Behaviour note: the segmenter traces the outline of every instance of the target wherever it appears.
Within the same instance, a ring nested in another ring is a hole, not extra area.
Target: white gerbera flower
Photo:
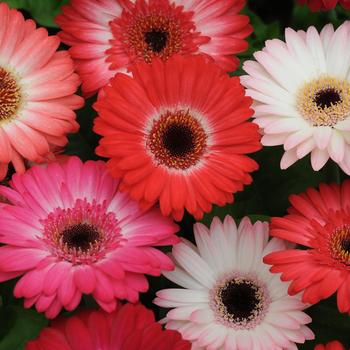
[[[322,168],[330,157],[348,174],[350,174],[350,41],[350,22],[346,22],[335,31],[331,24],[326,25],[320,33],[312,26],[305,32],[301,30],[296,32],[288,27],[285,32],[286,42],[276,39],[266,41],[265,48],[261,51],[257,52],[253,55],[257,61],[246,61],[243,68],[249,75],[241,76],[241,81],[247,88],[247,94],[255,100],[255,121],[262,129],[263,135],[262,144],[267,146],[284,145],[285,152],[281,160],[281,168],[285,169],[311,152],[311,162],[313,170],[318,170]]]
[[[159,291],[154,302],[161,307],[174,308],[166,314],[166,328],[178,330],[185,339],[192,341],[193,345],[192,349],[223,350],[268,350],[297,349],[295,343],[301,343],[314,337],[312,331],[304,325],[312,321],[302,310],[307,306],[300,301],[300,296],[289,296],[287,292],[289,283],[281,282],[279,275],[269,273],[269,267],[262,262],[263,256],[271,252],[286,249],[284,241],[274,238],[268,242],[268,223],[257,222],[253,226],[248,218],[244,218],[237,229],[235,222],[231,217],[227,216],[222,224],[218,218],[214,218],[209,231],[204,225],[197,223],[194,228],[197,247],[185,240],[173,247],[173,256],[176,267],[173,272],[163,272],[167,278],[186,289],[174,288]]]

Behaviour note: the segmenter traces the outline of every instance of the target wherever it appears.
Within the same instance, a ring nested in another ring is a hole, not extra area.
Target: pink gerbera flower
[[[244,96],[244,90],[237,78],[231,78],[213,63],[200,56],[185,57],[175,56],[165,62],[155,59],[152,64],[140,63],[131,67],[132,77],[119,72],[111,81],[111,86],[105,87],[103,95],[94,106],[100,115],[95,121],[94,131],[103,136],[96,151],[99,155],[110,158],[108,165],[112,175],[122,178],[122,188],[128,191],[132,197],[146,207],[152,206],[159,200],[161,210],[164,216],[172,215],[177,220],[181,220],[185,209],[199,220],[205,212],[210,212],[212,204],[223,205],[233,201],[233,193],[243,189],[243,185],[252,183],[252,178],[249,173],[259,168],[257,163],[246,155],[261,148],[258,126],[248,121],[253,112],[250,108],[251,99]]]
[[[233,54],[246,50],[248,43],[244,40],[252,31],[248,17],[238,14],[245,4],[245,0],[231,0],[225,1],[209,0],[138,0],[134,1],[124,0],[71,0],[70,5],[63,7],[63,13],[56,18],[63,31],[60,36],[65,43],[71,46],[70,52],[76,63],[77,70],[83,81],[83,92],[87,95],[93,94],[99,89],[108,83],[109,79],[114,76],[116,72],[123,71],[136,61],[143,61],[150,62],[155,56],[166,60],[175,53],[184,54],[200,53],[210,56],[225,70],[234,70],[240,61]]]
[[[191,344],[187,341],[183,340],[178,332],[170,330],[162,330],[160,324],[156,322],[152,312],[141,305],[126,304],[113,313],[109,314],[102,311],[83,311],[69,318],[62,318],[54,321],[51,326],[43,329],[37,339],[26,344],[26,350],[96,350],[100,349],[109,350],[191,350]]]
[[[289,294],[293,295],[303,291],[302,300],[307,303],[314,304],[328,297],[337,291],[337,301],[340,312],[350,312],[350,182],[349,180],[340,185],[333,184],[331,185],[321,184],[318,191],[311,188],[299,195],[293,195],[289,198],[293,206],[288,210],[289,214],[282,218],[273,218],[271,234],[276,236],[304,246],[305,250],[295,249],[272,253],[264,258],[264,262],[273,266],[271,272],[281,273],[282,280],[292,280],[289,289]]]
[[[335,340],[330,342],[325,345],[319,344],[315,346],[314,350],[345,350],[345,348],[339,341]]]
[[[45,168],[34,166],[24,174],[15,174],[10,182],[11,188],[0,186],[0,193],[11,202],[0,210],[0,243],[6,244],[0,248],[0,281],[5,281],[22,275],[14,290],[15,297],[25,297],[24,305],[28,308],[35,304],[38,313],[45,311],[47,318],[54,318],[63,307],[71,311],[79,304],[82,294],[91,294],[103,309],[111,313],[117,306],[116,299],[126,299],[131,302],[137,302],[139,293],[148,290],[148,284],[144,274],[160,275],[161,270],[171,270],[173,265],[168,257],[153,247],[177,243],[176,231],[178,227],[160,214],[159,210],[155,208],[145,212],[140,210],[136,203],[125,194],[119,192],[119,180],[111,178],[103,161],[89,161],[84,164],[76,157],[71,157],[65,164],[51,163]]]
[[[84,99],[74,94],[80,82],[77,75],[73,73],[73,63],[66,51],[56,51],[60,43],[58,36],[49,36],[45,28],[36,29],[35,23],[31,20],[24,20],[22,14],[16,10],[10,10],[7,4],[1,2],[0,7],[0,179],[5,177],[10,161],[17,172],[25,171],[24,159],[38,163],[43,162],[54,156],[51,151],[52,147],[62,146],[67,143],[66,134],[78,131],[79,126],[75,119],[74,110],[81,107]]]

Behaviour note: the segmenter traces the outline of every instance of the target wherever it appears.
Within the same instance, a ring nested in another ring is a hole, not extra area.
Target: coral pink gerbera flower
[[[183,340],[178,332],[170,330],[163,330],[160,324],[156,322],[152,311],[147,309],[141,305],[126,304],[122,306],[116,311],[109,314],[102,311],[88,310],[90,311],[82,311],[69,318],[63,318],[55,320],[52,325],[42,330],[38,338],[27,343],[25,350],[95,350],[99,349],[110,350],[191,350],[191,344],[187,341]]]
[[[298,0],[298,1],[301,5],[305,5],[306,4],[313,12],[322,11],[327,11],[332,9],[335,8],[338,3],[344,7],[346,9],[350,9],[350,0]]]
[[[95,120],[94,131],[103,136],[96,151],[99,155],[110,158],[108,165],[113,176],[122,177],[122,188],[128,191],[132,197],[146,207],[150,206],[159,200],[163,215],[172,215],[177,221],[182,218],[185,209],[199,219],[206,212],[210,212],[212,204],[223,205],[234,200],[232,193],[243,189],[243,185],[251,183],[252,179],[248,173],[258,168],[257,163],[245,155],[261,148],[257,125],[248,121],[253,112],[250,108],[251,99],[244,96],[244,90],[237,78],[230,78],[212,62],[200,56],[183,57],[175,56],[165,62],[155,59],[152,64],[140,63],[131,68],[132,76],[120,73],[111,80],[111,86],[106,87],[95,106],[100,116]]]
[[[338,341],[335,340],[330,342],[325,345],[319,344],[314,347],[314,350],[346,350],[344,346]]]
[[[44,162],[49,158],[54,157],[51,151],[53,147],[62,146],[67,143],[66,133],[76,132],[79,126],[75,119],[74,110],[81,107],[84,99],[74,94],[80,82],[79,77],[73,73],[73,63],[67,51],[56,51],[60,43],[58,36],[49,36],[45,28],[36,29],[35,21],[25,20],[20,12],[16,10],[10,10],[7,4],[1,2],[0,7],[0,179],[4,178],[7,172],[8,165],[11,161],[17,173],[25,171],[24,159],[37,163]]]
[[[119,192],[120,180],[110,177],[104,162],[87,161],[84,165],[77,157],[71,157],[65,164],[51,163],[45,168],[34,166],[24,174],[15,174],[10,182],[11,188],[0,186],[0,193],[11,202],[0,210],[0,243],[4,244],[0,249],[0,282],[22,276],[15,286],[14,296],[25,298],[24,305],[28,308],[35,304],[38,313],[45,311],[47,318],[54,318],[63,307],[68,310],[73,310],[79,303],[83,294],[91,294],[100,306],[109,313],[117,307],[116,299],[126,299],[131,302],[137,302],[139,293],[148,290],[148,284],[144,274],[160,275],[161,270],[171,270],[173,266],[169,258],[154,247],[176,243],[178,239],[174,234],[178,227],[155,208],[146,212],[140,210],[137,204],[126,194]]]
[[[276,236],[304,246],[305,250],[294,249],[286,251],[276,252],[266,256],[264,262],[273,266],[271,272],[282,273],[281,280],[292,280],[288,291],[292,295],[303,291],[302,300],[307,303],[314,304],[328,297],[337,291],[337,302],[339,311],[350,313],[350,181],[346,181],[341,185],[334,184],[330,185],[321,184],[318,191],[311,188],[299,195],[293,195],[289,198],[293,206],[288,210],[289,214],[282,218],[273,218],[271,234]]]
[[[176,268],[172,271],[163,273],[168,279],[184,288],[165,289],[157,292],[156,304],[171,309],[164,320],[167,328],[178,330],[185,339],[192,341],[193,349],[228,350],[289,350],[296,349],[296,343],[303,343],[308,339],[313,339],[314,335],[306,325],[311,322],[311,318],[302,311],[307,307],[301,301],[299,296],[289,296],[287,292],[289,283],[281,282],[278,276],[270,273],[267,265],[262,263],[263,256],[268,252],[286,249],[286,242],[275,238],[268,240],[268,224],[257,221],[254,226],[247,217],[243,218],[238,228],[232,218],[227,216],[223,223],[216,217],[213,220],[209,229],[198,222],[194,227],[194,233],[197,246],[185,240],[173,248],[172,255]]]
[[[246,49],[248,45],[244,39],[252,32],[248,17],[238,14],[245,4],[245,0],[230,0],[226,1],[206,0],[71,0],[70,5],[62,7],[63,13],[57,17],[56,21],[63,30],[60,34],[61,39],[67,44],[71,46],[70,52],[76,63],[76,68],[83,81],[82,90],[87,95],[91,95],[106,84],[118,72],[123,71],[136,61],[143,61],[150,62],[155,56],[166,60],[175,53],[184,54],[201,53],[212,57],[220,67],[227,71],[235,69],[240,61],[233,55]]]

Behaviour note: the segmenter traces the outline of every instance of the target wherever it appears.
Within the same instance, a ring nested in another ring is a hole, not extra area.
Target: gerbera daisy
[[[350,23],[346,22],[335,31],[332,25],[326,25],[319,35],[314,27],[308,28],[307,32],[301,31],[296,32],[289,28],[285,29],[286,43],[277,39],[267,41],[264,49],[254,54],[257,61],[245,61],[244,68],[249,75],[241,78],[243,83],[247,88],[247,92],[255,101],[255,121],[261,128],[263,132],[262,144],[267,146],[284,145],[285,152],[281,161],[281,168],[285,169],[311,152],[311,163],[314,170],[320,170],[330,157],[348,174],[350,174],[350,80],[349,76],[350,60]]]
[[[19,298],[25,297],[24,306],[28,308],[35,304],[38,313],[45,311],[47,318],[54,318],[63,307],[68,310],[74,310],[79,303],[83,294],[91,294],[100,306],[109,313],[117,307],[117,299],[126,299],[131,302],[137,302],[139,293],[147,291],[148,284],[144,274],[160,275],[162,269],[171,270],[174,266],[167,256],[151,246],[162,246],[176,243],[178,239],[174,234],[178,227],[162,215],[157,208],[145,212],[140,210],[137,204],[126,194],[119,192],[119,180],[111,178],[103,161],[89,161],[84,164],[76,157],[71,157],[65,164],[49,163],[46,168],[34,166],[24,174],[15,174],[10,182],[11,188],[0,186],[0,193],[11,202],[0,210],[0,243],[4,244],[0,249],[0,282],[21,276],[14,290],[14,295]]]
[[[191,350],[191,344],[187,341],[183,340],[178,332],[170,330],[162,330],[160,324],[156,322],[152,311],[147,309],[141,305],[126,304],[122,306],[116,311],[110,314],[96,310],[82,311],[69,318],[63,318],[55,320],[51,326],[43,329],[37,339],[29,342],[26,346],[25,350],[96,350],[100,349],[107,350]]]
[[[335,340],[330,342],[325,345],[319,344],[315,346],[314,350],[345,350],[345,348],[340,342]]]
[[[51,148],[57,146],[64,146],[67,142],[66,134],[78,131],[79,126],[75,119],[74,110],[81,107],[84,99],[74,94],[80,82],[78,76],[73,73],[73,63],[67,51],[56,51],[60,43],[58,36],[49,36],[45,28],[36,29],[35,21],[25,20],[20,12],[16,10],[10,10],[7,4],[1,2],[0,7],[0,180],[5,177],[8,169],[8,165],[11,161],[17,173],[25,170],[24,159],[34,162],[40,163],[53,156]]]
[[[225,1],[207,0],[71,0],[70,4],[62,8],[62,14],[57,17],[56,21],[63,30],[59,35],[64,42],[73,47],[69,50],[76,63],[76,68],[83,81],[82,90],[87,95],[93,94],[106,84],[118,72],[124,72],[133,63],[139,61],[151,62],[153,58],[158,57],[165,60],[176,53],[183,54],[201,53],[212,57],[219,66],[227,71],[234,70],[238,65],[239,61],[233,54],[247,50],[248,43],[244,40],[252,31],[248,17],[238,14],[245,4],[245,0],[231,0]]]
[[[285,242],[276,238],[268,241],[268,223],[256,222],[253,226],[247,217],[242,220],[238,228],[232,218],[227,216],[222,224],[218,218],[214,218],[209,230],[202,224],[195,224],[194,231],[197,247],[185,240],[173,248],[173,259],[176,266],[174,272],[163,272],[167,278],[186,289],[174,288],[159,291],[154,302],[160,306],[173,309],[167,313],[165,320],[167,328],[179,331],[185,339],[192,341],[194,348],[229,350],[277,350],[296,349],[295,343],[300,343],[313,338],[313,333],[305,324],[311,322],[311,318],[302,311],[305,307],[298,296],[288,296],[288,283],[281,282],[278,276],[270,273],[267,266],[262,263],[262,257],[269,252],[286,248]]]
[[[305,246],[306,250],[295,249],[272,253],[264,258],[264,262],[273,266],[270,271],[280,273],[282,280],[293,280],[288,291],[291,295],[304,291],[302,299],[306,303],[314,304],[336,292],[339,311],[350,313],[350,181],[346,181],[341,185],[331,185],[321,184],[318,191],[312,188],[308,189],[305,193],[289,196],[292,207],[288,209],[289,214],[282,218],[272,218],[271,235]]]
[[[350,9],[350,0],[298,0],[299,4],[304,5],[306,4],[313,12],[322,11],[327,11],[332,9],[335,8],[338,3],[346,9]]]
[[[212,203],[220,205],[233,201],[232,193],[243,189],[243,184],[251,184],[252,178],[248,173],[258,168],[256,162],[244,155],[260,149],[260,137],[256,125],[248,121],[253,112],[250,108],[251,99],[244,96],[244,90],[237,78],[230,78],[213,63],[200,56],[185,57],[176,56],[165,62],[155,59],[152,64],[140,63],[131,68],[132,77],[121,73],[111,80],[111,86],[105,87],[103,95],[94,106],[100,115],[95,121],[94,131],[103,136],[96,151],[99,155],[110,158],[108,165],[112,175],[122,177],[121,189],[126,190],[145,207],[151,206],[159,199],[162,215],[173,215],[176,220],[181,220],[185,208],[197,218],[201,218],[204,212],[210,212]]]

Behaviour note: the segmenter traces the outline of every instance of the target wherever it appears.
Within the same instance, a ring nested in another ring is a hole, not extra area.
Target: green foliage
[[[27,341],[36,337],[42,328],[47,325],[47,321],[43,315],[38,313],[33,310],[26,310],[19,306],[4,306],[0,308],[0,350],[22,350]]]
[[[23,9],[29,12],[33,18],[33,19],[37,21],[40,25],[48,27],[58,27],[54,20],[55,16],[59,14],[61,6],[69,2],[69,0],[7,0],[2,2],[8,3],[10,7],[15,8]]]

